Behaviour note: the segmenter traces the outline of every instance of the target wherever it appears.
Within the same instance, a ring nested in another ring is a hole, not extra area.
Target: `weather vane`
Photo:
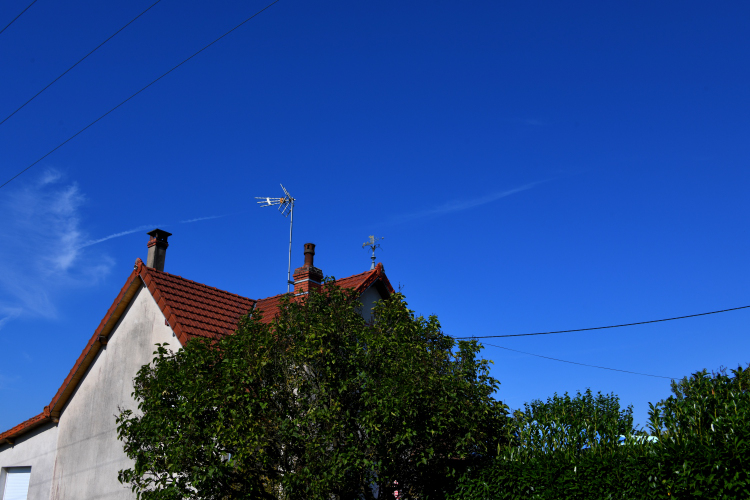
[[[288,269],[287,282],[287,293],[290,293],[290,286],[294,283],[291,280],[291,264],[292,242],[293,220],[293,212],[295,200],[281,184],[281,187],[284,192],[285,196],[280,198],[262,197],[254,197],[260,201],[256,202],[262,207],[278,206],[279,212],[286,217],[290,215],[289,251]]]
[[[384,237],[380,237],[376,238],[374,235],[370,235],[369,240],[362,244],[362,248],[370,247],[372,251],[371,261],[371,266],[370,270],[375,270],[375,259],[376,261],[375,250],[382,247],[377,242],[384,239]]]

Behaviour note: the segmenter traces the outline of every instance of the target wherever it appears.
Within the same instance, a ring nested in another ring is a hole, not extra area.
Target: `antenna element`
[[[258,201],[257,203],[262,207],[278,206],[279,212],[285,217],[290,216],[289,248],[288,270],[287,283],[287,293],[290,293],[290,287],[293,282],[291,279],[291,264],[292,242],[293,218],[293,210],[296,199],[291,196],[282,184],[281,187],[284,192],[285,196],[280,198],[262,197],[255,197]]]
[[[378,242],[385,238],[383,237],[375,237],[374,235],[370,235],[369,240],[362,244],[362,248],[370,247],[372,251],[371,260],[371,265],[370,270],[375,270],[375,259],[376,261],[375,250],[382,247]]]

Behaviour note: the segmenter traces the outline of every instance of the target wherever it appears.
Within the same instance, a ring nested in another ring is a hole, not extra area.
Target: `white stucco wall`
[[[28,500],[46,500],[50,498],[50,494],[58,431],[58,427],[51,423],[35,429],[17,438],[15,446],[0,445],[0,467],[4,469],[10,467],[31,467]],[[4,489],[5,471],[0,472],[0,497]]]
[[[143,286],[136,294],[110,335],[108,345],[99,352],[61,413],[58,425],[50,423],[19,436],[14,446],[0,445],[0,483],[4,479],[3,469],[10,467],[31,467],[28,500],[134,499],[135,495],[117,480],[118,471],[131,465],[122,449],[122,443],[117,440],[115,416],[119,413],[119,408],[138,409],[132,398],[132,381],[138,369],[152,360],[155,343],[169,343],[172,349],[179,349],[180,345],[150,293]],[[0,484],[0,496],[4,485]]]
[[[168,342],[173,349],[179,348],[179,342],[165,323],[164,317],[148,290],[141,288],[110,335],[108,344],[99,352],[61,414],[57,432],[57,454],[53,471],[50,500],[135,499],[128,486],[118,483],[118,470],[129,467],[131,463],[124,454],[121,442],[117,440],[115,415],[119,413],[118,407],[136,410],[136,405],[131,396],[133,378],[140,367],[152,360],[155,343]]]
[[[373,285],[360,295],[360,300],[363,304],[361,313],[366,322],[370,321],[372,317],[372,310],[374,306],[377,301],[383,298]]]

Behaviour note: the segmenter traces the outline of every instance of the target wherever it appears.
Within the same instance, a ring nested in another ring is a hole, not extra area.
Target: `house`
[[[141,366],[150,362],[156,342],[180,347],[193,338],[215,339],[233,333],[241,316],[256,311],[263,311],[264,321],[271,321],[283,295],[256,300],[220,290],[163,271],[170,233],[157,229],[149,232],[148,257],[145,264],[138,258],[131,273],[57,392],[40,414],[0,434],[0,500],[23,499],[36,500],[135,499],[129,487],[118,482],[118,471],[132,465],[116,436],[115,416],[120,408],[137,409],[136,403],[131,397],[133,377]],[[393,291],[381,264],[370,270],[337,281],[341,287],[355,289],[363,304],[363,315],[367,318],[375,302],[390,295]],[[300,295],[321,287],[323,272],[313,265],[316,246],[308,242],[304,247],[304,265],[294,271],[294,295]]]

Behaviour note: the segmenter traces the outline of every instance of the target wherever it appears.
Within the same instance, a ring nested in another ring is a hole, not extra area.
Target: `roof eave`
[[[0,434],[0,444],[5,443],[11,446],[13,446],[17,437],[53,420],[50,416],[49,407],[45,407],[43,412]]]
[[[0,434],[0,442],[5,442],[12,445],[17,437],[47,422],[56,422],[59,418],[62,410],[82,378],[100,350],[106,343],[107,338],[136,294],[141,285],[139,274],[140,268],[144,266],[141,260],[137,259],[133,270],[116,298],[85,347],[67,376],[49,404],[42,413]]]
[[[52,418],[58,418],[63,408],[100,350],[106,344],[106,340],[142,285],[139,276],[143,263],[141,259],[137,259],[133,270],[116,298],[97,328],[66,378],[49,405],[50,414]]]
[[[382,296],[388,297],[395,292],[386,275],[382,263],[378,263],[376,267],[364,281],[354,289],[360,294],[375,284]]]

